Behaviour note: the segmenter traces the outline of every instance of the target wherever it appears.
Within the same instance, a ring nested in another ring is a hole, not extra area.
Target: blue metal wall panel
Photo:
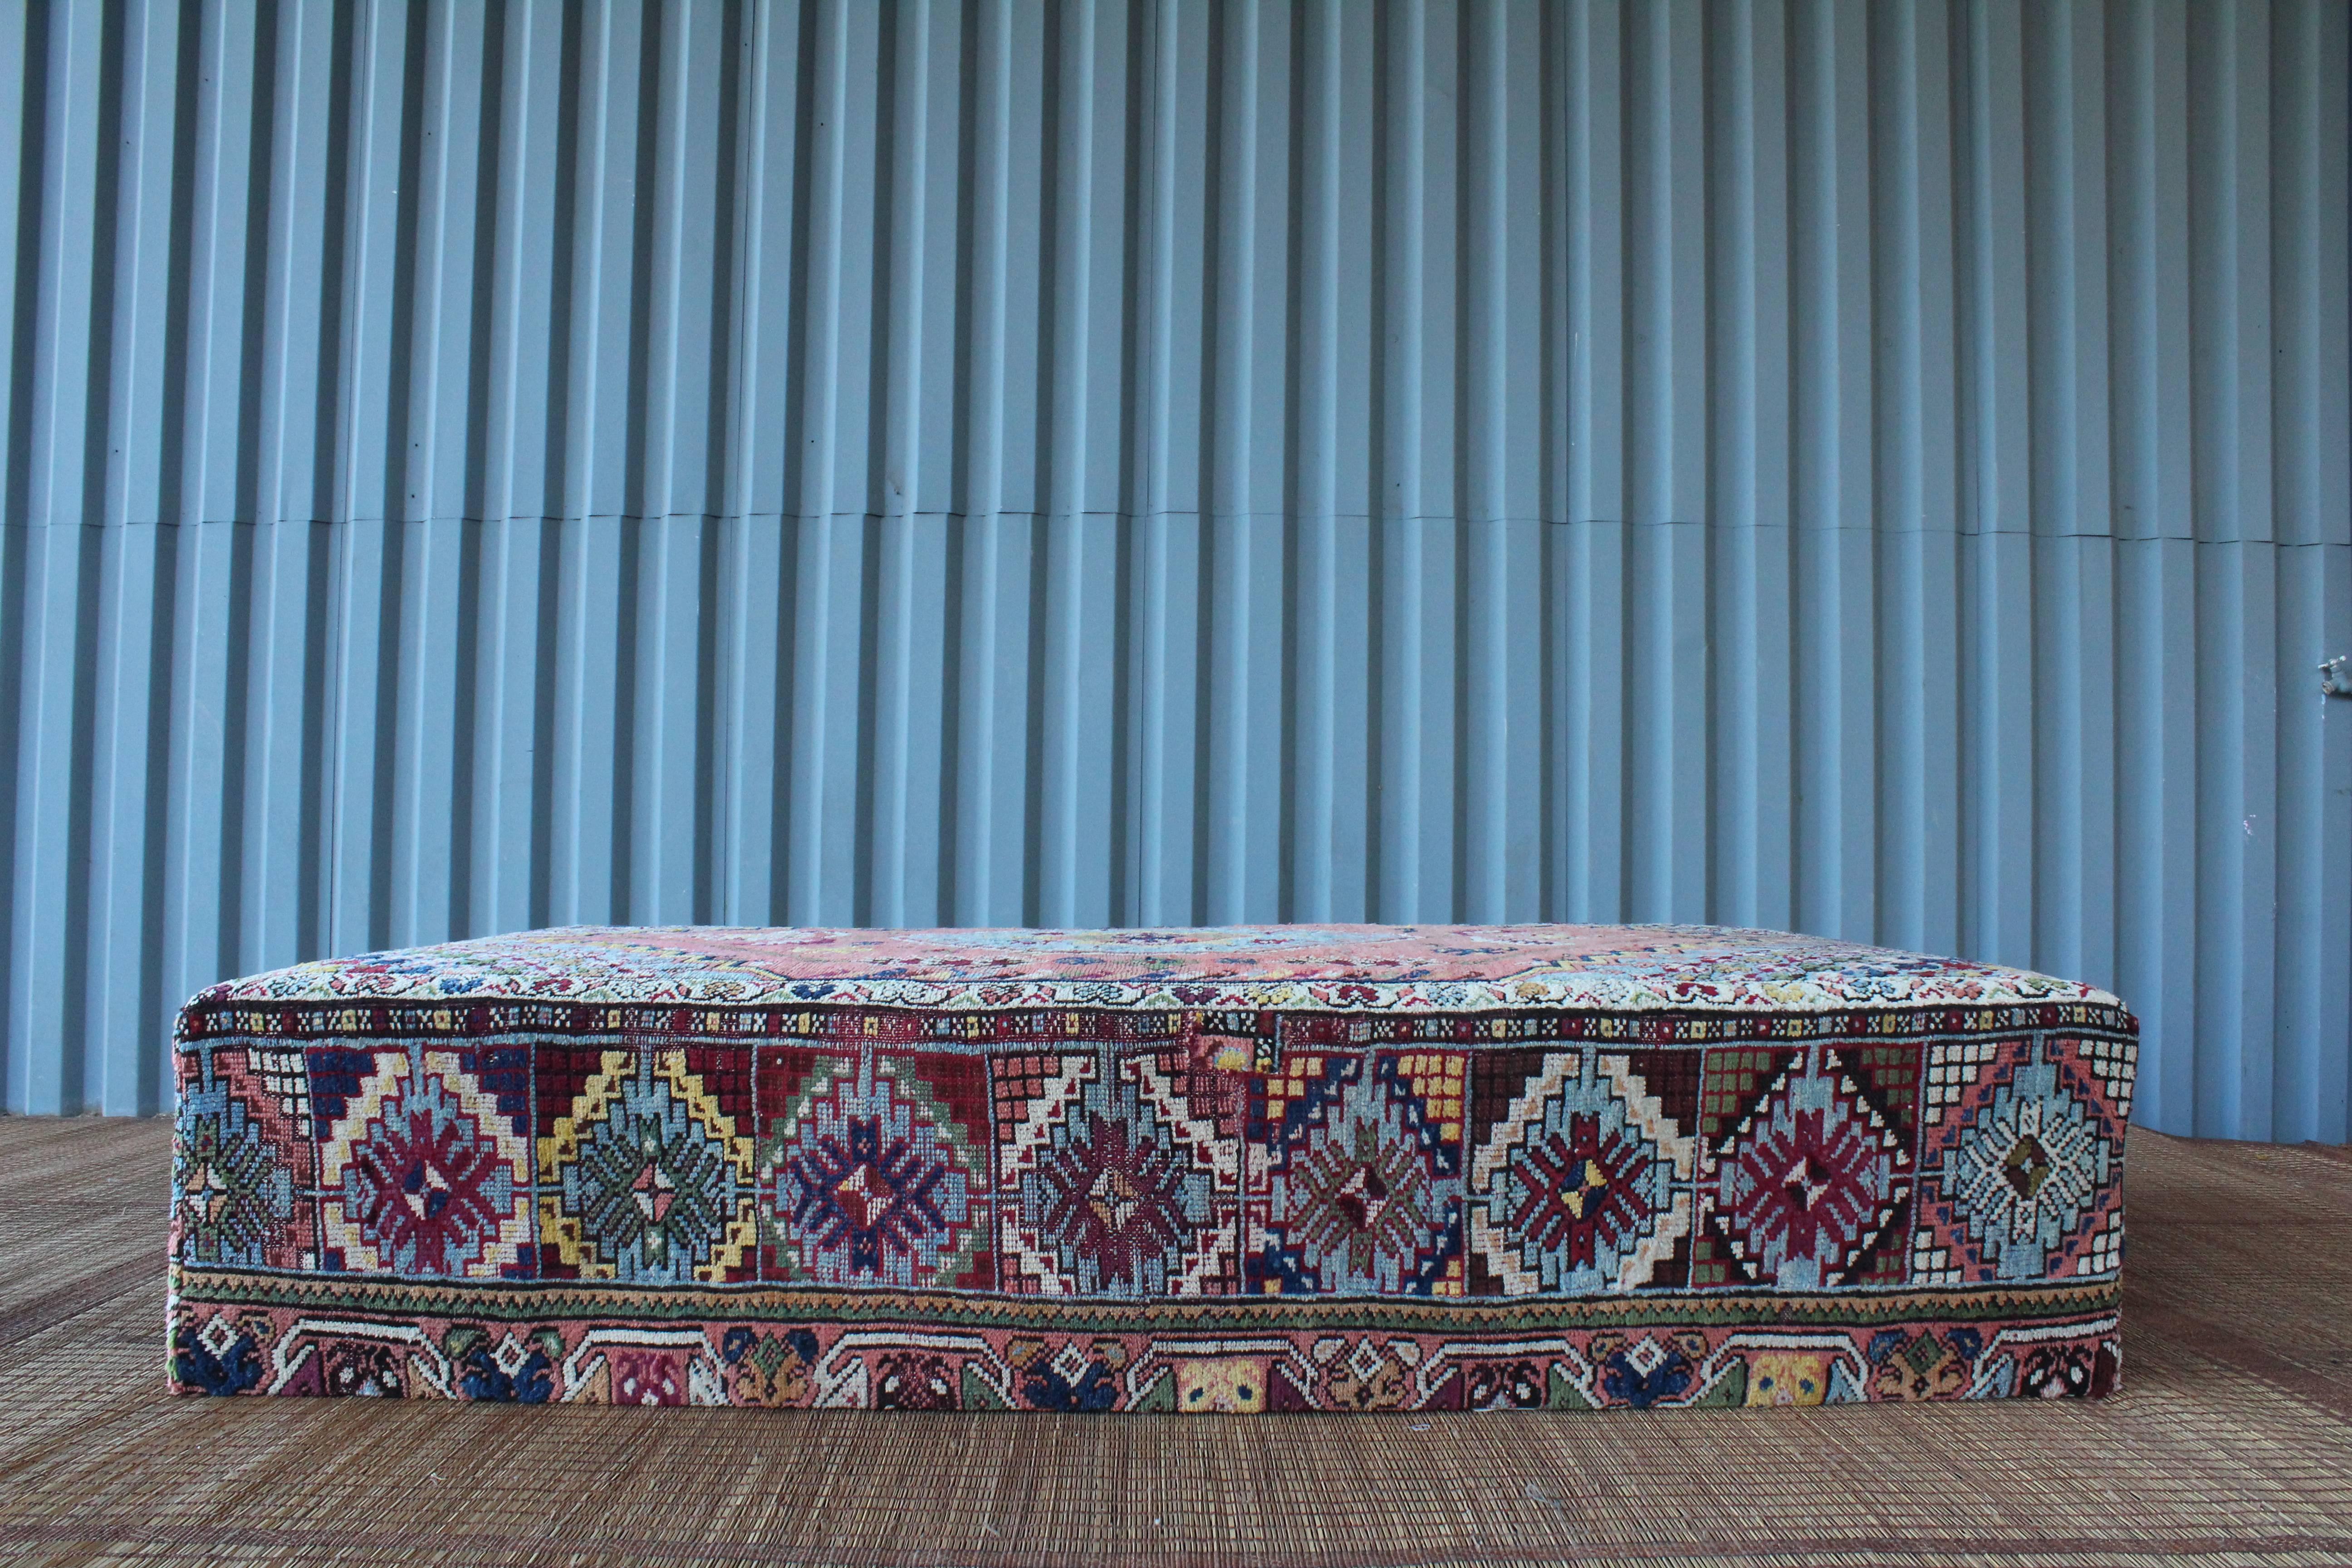
[[[2145,1019],[2144,1120],[2182,1132],[2346,1140],[2352,1048],[2352,704],[2323,700],[2313,666],[2352,647],[2347,8],[2332,0],[2248,5],[1439,0],[679,3],[0,2],[0,1068],[11,1110],[154,1110],[173,1007],[207,981],[311,956],[562,921],[1136,923],[1244,920],[1706,920],[1783,926],[2030,964],[2114,985]]]

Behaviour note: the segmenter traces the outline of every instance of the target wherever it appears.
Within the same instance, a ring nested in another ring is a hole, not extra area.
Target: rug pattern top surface
[[[1495,926],[1275,925],[1092,931],[1019,929],[908,931],[805,928],[562,928],[305,963],[214,986],[194,1004],[502,1000],[740,1005],[856,1005],[957,1010],[1037,1006],[1265,1008],[1342,1012],[1445,1013],[1517,1009],[1777,1012],[2066,1001],[2116,1007],[2116,997],[2093,987],[2005,966],[1779,932],[1712,927],[1525,924]]]

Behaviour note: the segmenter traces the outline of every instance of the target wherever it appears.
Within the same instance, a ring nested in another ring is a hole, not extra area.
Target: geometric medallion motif
[[[308,1197],[312,1165],[302,1085],[302,1060],[299,1052],[256,1047],[209,1051],[182,1060],[195,1069],[180,1087],[174,1151],[173,1225],[180,1255],[200,1262],[230,1267],[315,1268],[314,1209]]]
[[[1928,1182],[1912,1247],[1915,1280],[1924,1283],[1959,1283],[2110,1274],[2121,1265],[2120,1175],[2125,1120],[2113,1100],[2109,1078],[2076,1040],[2039,1037],[1969,1051],[1963,1076],[1955,1080],[1950,1065],[1938,1063],[1949,1086],[1927,1131],[1924,1153]]]
[[[685,1050],[604,1051],[598,1068],[541,1139],[541,1239],[546,1265],[560,1265],[583,1278],[663,1284],[736,1279],[756,1244],[750,1142],[689,1066]]]
[[[1261,1083],[1252,1112],[1250,1231],[1244,1262],[1249,1289],[1255,1292],[1361,1295],[1463,1295],[1465,1228],[1463,1146],[1468,1057],[1460,1051],[1297,1052]]]
[[[323,1234],[330,1267],[408,1277],[495,1277],[521,1266],[531,1246],[530,1150],[518,1121],[465,1063],[469,1054],[411,1043],[403,1050],[377,1052],[361,1068],[354,1091],[343,1095],[320,1144]]]
[[[1091,1055],[1009,1058],[999,1062],[997,1100],[1010,1114],[1000,1133],[1000,1242],[1009,1278],[1044,1293],[1142,1299],[1223,1293],[1232,1287],[1235,1245],[1233,1200],[1238,1168],[1234,1145],[1217,1136],[1213,1105],[1197,1112],[1163,1063],[1151,1054],[1099,1051]]]
[[[180,1099],[174,1160],[175,1219],[187,1256],[205,1263],[260,1266],[268,1240],[293,1216],[292,1173],[266,1140],[249,1106],[223,1087],[215,1085],[186,1091]]]
[[[1628,1056],[1591,1048],[1549,1055],[1492,1128],[1472,1161],[1470,1236],[1475,1254],[1509,1295],[1556,1294],[1580,1296],[1649,1286],[1690,1233],[1696,1140],[1647,1087]]]
[[[759,1219],[782,1279],[845,1286],[938,1287],[957,1285],[985,1245],[979,1198],[986,1173],[962,1127],[907,1061],[883,1057],[868,1047],[855,1057],[818,1057],[780,1115],[763,1108],[769,1129],[761,1142],[757,1182]]]
[[[1907,1214],[1915,1169],[1907,1120],[1871,1089],[1862,1065],[1840,1048],[1818,1046],[1787,1054],[1734,1118],[1709,1138],[1699,1195],[1715,1256],[1725,1267],[1716,1282],[1792,1289],[1819,1289],[1853,1282],[1901,1251],[1885,1245],[1899,1234],[1898,1221]]]

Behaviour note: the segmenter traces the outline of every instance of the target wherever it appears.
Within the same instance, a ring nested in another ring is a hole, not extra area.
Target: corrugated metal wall
[[[2177,1131],[2344,1140],[2352,1040],[2352,703],[2323,699],[2314,664],[2352,647],[2346,5],[2149,4],[15,4],[0,6],[0,318],[5,510],[0,542],[0,1034],[9,1108],[155,1108],[171,1010],[202,983],[309,956],[559,921],[1179,923],[1250,919],[1706,920],[1789,927],[2031,964],[2117,987],[2147,1025],[2142,1119]]]

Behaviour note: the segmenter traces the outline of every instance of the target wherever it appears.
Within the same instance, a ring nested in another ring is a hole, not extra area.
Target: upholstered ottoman
[[[1759,931],[1538,926],[1275,927],[1124,931],[564,929],[310,963],[210,988],[182,1014],[169,1333],[172,1384],[190,1394],[397,1394],[453,1399],[1151,1412],[1640,1407],[2103,1394],[2116,1384],[2122,1173],[2137,1026],[2114,995],[2021,971]]]

